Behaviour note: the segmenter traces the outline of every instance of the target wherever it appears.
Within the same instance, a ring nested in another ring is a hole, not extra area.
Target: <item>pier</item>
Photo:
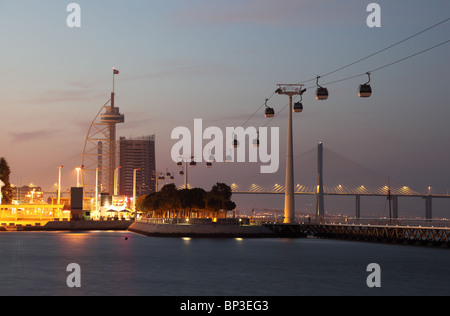
[[[346,240],[375,242],[399,244],[423,246],[450,247],[450,221],[444,220],[429,221],[425,220],[393,220],[379,219],[363,220],[341,219],[340,221],[333,220],[320,223],[304,223],[292,224],[268,223],[263,225],[284,237],[300,237],[309,236],[319,238],[339,239]]]

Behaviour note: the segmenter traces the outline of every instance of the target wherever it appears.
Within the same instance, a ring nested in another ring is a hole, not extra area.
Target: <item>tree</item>
[[[8,164],[4,158],[0,158],[0,180],[5,183],[5,186],[1,189],[2,195],[2,204],[11,204],[12,200],[12,190],[10,182],[10,169],[8,165]]]
[[[146,215],[143,216],[158,218],[164,217],[177,218],[191,218],[193,211],[205,212],[202,217],[210,216],[219,217],[219,212],[232,210],[236,208],[236,204],[231,199],[232,193],[231,189],[228,185],[221,183],[217,183],[209,193],[200,188],[178,190],[174,184],[165,185],[159,192],[150,194],[137,200],[136,207]]]
[[[169,218],[177,218],[178,216],[178,209],[181,208],[181,201],[179,192],[176,187],[175,184],[168,184],[163,187],[159,193],[162,199],[162,203],[163,209],[169,212],[168,215]],[[171,216],[171,212],[172,210],[172,214]]]
[[[192,189],[184,189],[179,192],[179,196],[181,204],[181,208],[185,211],[187,218],[191,218],[192,210],[200,210],[205,208],[205,197],[206,193],[203,189],[199,188]]]
[[[231,187],[223,183],[218,183],[214,185],[210,192],[207,193],[206,200],[206,207],[216,213],[221,210],[228,211],[232,210],[236,208],[236,204],[232,201],[231,202],[232,192]]]

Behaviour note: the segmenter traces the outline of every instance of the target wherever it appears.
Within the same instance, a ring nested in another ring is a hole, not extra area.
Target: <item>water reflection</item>
[[[447,285],[450,281],[450,257],[447,250],[326,240],[292,239],[240,239],[150,238],[126,232],[104,232],[70,233],[65,232],[35,233],[0,233],[0,295],[207,295],[355,295],[374,294],[365,285],[367,264],[374,262],[380,263],[383,273],[383,287],[378,294],[420,295],[424,293],[431,295],[449,295],[450,291]],[[78,289],[69,289],[66,284],[67,273],[66,268],[69,263],[79,263],[82,273],[82,287]],[[421,287],[410,287],[411,279]]]

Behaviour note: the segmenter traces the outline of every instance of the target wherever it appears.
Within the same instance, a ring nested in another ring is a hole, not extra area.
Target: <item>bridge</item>
[[[355,201],[355,219],[361,219],[361,199],[367,197],[381,197],[386,198],[389,202],[389,219],[399,219],[400,215],[399,206],[399,198],[416,198],[424,200],[424,217],[427,221],[433,219],[433,199],[450,199],[450,194],[434,194],[431,187],[428,188],[428,192],[424,193],[419,192],[408,186],[402,185],[390,180],[389,178],[385,178],[385,183],[380,185],[380,179],[378,179],[378,184],[367,185],[353,185],[347,184],[326,185],[324,181],[324,153],[323,144],[320,142],[317,152],[317,183],[313,184],[305,184],[299,183],[294,185],[293,196],[312,196],[316,197],[316,218],[324,217],[325,213],[325,197],[329,196],[346,197],[354,197]],[[246,185],[233,183],[231,187],[234,195],[286,195],[286,186],[281,184],[265,185],[254,183],[250,185]],[[383,176],[372,174],[372,177],[383,178]]]
[[[450,199],[450,195],[434,194],[426,194],[417,192],[408,187],[402,187],[392,188],[389,190],[387,186],[379,187],[369,187],[363,186],[357,187],[340,185],[336,186],[324,186],[323,196],[355,197],[355,218],[361,218],[361,198],[368,197],[384,197],[390,199],[392,208],[392,219],[399,219],[399,198],[422,198],[425,202],[425,219],[433,219],[433,199]],[[265,187],[260,185],[254,184],[247,188],[242,188],[235,183],[231,187],[234,195],[285,195],[285,186],[277,184]],[[318,200],[320,194],[314,186],[308,185],[299,185],[295,187],[294,195],[299,196],[315,196]]]

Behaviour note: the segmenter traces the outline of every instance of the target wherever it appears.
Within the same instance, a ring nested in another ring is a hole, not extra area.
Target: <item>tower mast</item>
[[[116,166],[116,124],[123,123],[125,122],[125,118],[123,114],[120,114],[118,107],[115,107],[115,75],[119,75],[119,71],[113,68],[113,90],[111,94],[111,102],[110,106],[106,106],[106,110],[105,114],[101,115],[101,119],[102,123],[108,124],[109,130],[109,154],[108,183],[107,187],[108,191],[111,195],[114,193],[114,174]]]

